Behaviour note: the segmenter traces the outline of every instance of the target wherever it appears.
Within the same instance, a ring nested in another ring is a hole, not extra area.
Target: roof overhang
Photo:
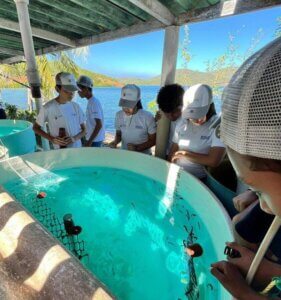
[[[281,0],[250,0],[246,1],[238,0],[221,1],[217,0],[196,1],[192,0],[178,0],[174,1],[164,0],[69,0],[62,1],[55,0],[30,1],[29,8],[30,19],[34,41],[35,53],[39,55],[57,52],[104,42],[162,29],[171,25],[182,25],[188,23],[199,22],[276,6],[281,4]],[[2,0],[0,8],[0,63],[9,64],[24,61],[23,50],[21,42],[19,25],[17,19],[16,7],[13,0]]]

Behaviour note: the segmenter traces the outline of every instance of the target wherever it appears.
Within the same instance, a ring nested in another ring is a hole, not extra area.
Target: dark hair
[[[172,84],[162,87],[159,91],[157,97],[157,103],[159,107],[163,112],[168,113],[172,112],[179,107],[183,105],[183,100],[184,90],[182,86],[178,84]]]
[[[139,100],[136,105],[136,107],[139,111],[139,109],[143,109],[143,107],[141,101],[142,100]]]
[[[257,157],[249,155],[241,154],[235,150],[229,147],[227,147],[228,151],[235,153],[236,153],[241,156],[246,160],[249,162],[249,169],[252,171],[266,171],[278,173],[281,173],[281,160],[271,159]]]
[[[248,160],[250,161],[250,170],[255,171],[269,171],[279,173],[281,173],[281,161],[279,160],[262,158],[250,156],[248,156]]]
[[[209,109],[206,115],[206,121],[208,121],[212,116],[216,115],[216,111],[214,103],[212,102],[210,105]]]

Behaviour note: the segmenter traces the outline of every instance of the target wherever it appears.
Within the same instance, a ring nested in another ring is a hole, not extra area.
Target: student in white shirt
[[[71,102],[78,88],[74,76],[69,73],[61,72],[56,75],[56,86],[55,88],[58,93],[57,97],[49,101],[41,108],[33,127],[34,132],[50,141],[53,145],[54,149],[81,147],[81,139],[86,133],[84,115],[79,105],[75,102]],[[47,121],[50,133],[45,132],[42,128]]]
[[[182,112],[184,90],[182,86],[178,84],[171,84],[162,87],[159,92],[157,96],[157,102],[158,106],[161,111],[160,114],[160,119],[162,111],[166,117],[170,120],[170,127],[169,138],[166,153],[168,157],[170,150],[173,143],[173,138],[176,126],[179,121],[180,121]],[[159,115],[159,113],[156,114]]]
[[[99,101],[94,95],[92,90],[93,86],[93,82],[91,78],[83,75],[78,78],[77,84],[79,88],[78,94],[82,98],[86,98],[88,102],[86,110],[86,142],[85,147],[101,147],[105,138],[104,118],[103,111],[102,107]]]
[[[169,160],[177,164],[190,173],[203,180],[206,176],[205,166],[215,167],[219,165],[225,154],[225,147],[219,138],[219,136],[216,129],[210,126],[218,119],[212,99],[212,91],[209,86],[201,84],[191,86],[184,94],[183,103],[182,119],[176,127],[173,142],[169,156]]]
[[[115,140],[108,145],[113,148],[116,148],[119,143],[122,142],[122,149],[140,152],[148,154],[151,154],[151,147],[155,146],[156,140],[156,124],[153,115],[149,112],[142,109],[140,89],[139,87],[133,84],[128,84],[123,87],[121,93],[121,98],[119,104],[122,108],[122,110],[116,113],[115,124],[116,131]]]

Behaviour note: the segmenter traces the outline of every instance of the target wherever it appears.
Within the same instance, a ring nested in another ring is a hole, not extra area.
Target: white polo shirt
[[[193,123],[186,119],[182,119],[177,125],[175,131],[173,142],[179,145],[179,150],[188,151],[200,154],[208,154],[212,147],[221,147],[225,148],[225,146],[220,139],[215,135],[215,128],[209,129],[210,125],[214,122],[217,116],[213,116],[209,121],[199,126],[194,125]],[[206,175],[205,169],[203,165],[189,161],[187,158],[182,158],[177,160],[176,164],[182,167],[183,169],[199,178],[204,178]]]
[[[98,99],[93,96],[92,98],[88,99],[88,101],[86,111],[86,128],[87,132],[86,134],[86,138],[88,141],[90,137],[94,130],[96,126],[96,120],[94,119],[100,119],[102,124],[102,127],[97,135],[93,141],[94,142],[100,142],[104,141],[105,137],[104,116],[102,107]]]
[[[65,128],[66,132],[69,136],[74,136],[78,134],[81,130],[81,124],[85,123],[85,118],[83,113],[80,107],[77,103],[73,102],[68,102],[64,104],[60,104],[54,99],[48,102],[41,108],[36,120],[36,121],[42,128],[47,121],[49,130],[51,136],[57,137],[59,134],[59,128]],[[69,148],[82,147],[81,140],[79,140],[67,146]],[[54,149],[59,149],[61,146],[53,144]]]
[[[130,143],[138,145],[143,143],[148,140],[148,134],[152,135],[156,133],[156,124],[153,115],[149,112],[142,109],[139,109],[135,115],[127,116],[123,110],[116,113],[115,123],[115,127],[117,131],[121,131],[122,141],[122,149],[127,149],[127,144]],[[143,153],[151,154],[151,149],[146,149]]]

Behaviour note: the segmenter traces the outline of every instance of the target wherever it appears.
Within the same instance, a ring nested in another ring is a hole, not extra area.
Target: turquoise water
[[[132,172],[116,169],[96,167],[80,167],[49,172],[29,178],[27,183],[20,180],[10,182],[4,187],[29,209],[32,214],[40,220],[48,229],[55,218],[62,221],[64,215],[68,213],[72,214],[75,224],[83,228],[78,240],[85,242],[82,255],[87,254],[80,261],[101,280],[118,299],[143,300],[150,300],[160,299],[164,300],[181,299],[219,299],[218,284],[209,273],[209,266],[205,262],[206,258],[216,260],[211,239],[203,223],[188,204],[188,199],[183,199],[179,194],[166,191],[164,185],[151,179]],[[191,260],[184,252],[183,241],[200,243],[204,249],[204,253],[202,257]],[[36,199],[37,192],[46,192],[47,196],[43,199]],[[188,297],[184,295],[189,286],[192,291]],[[47,210],[48,217],[42,217]]]
[[[0,125],[0,138],[17,132],[24,130],[23,129],[22,127],[15,127],[17,126],[9,127],[1,127]]]

